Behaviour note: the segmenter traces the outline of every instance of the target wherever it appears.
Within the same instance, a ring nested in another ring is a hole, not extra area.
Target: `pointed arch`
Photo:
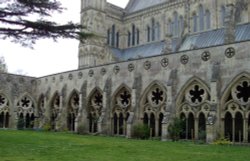
[[[233,78],[227,85],[225,89],[222,93],[221,102],[221,117],[223,122],[224,128],[224,134],[226,138],[228,134],[229,136],[230,134],[230,139],[234,142],[241,142],[244,140],[248,140],[248,127],[244,125],[248,125],[248,116],[249,112],[250,96],[250,91],[249,93],[250,85],[250,74],[247,72],[242,72]]]
[[[99,119],[101,115],[101,111],[103,106],[103,92],[99,87],[95,87],[89,94],[87,100],[88,103],[87,104],[88,122],[89,128],[88,128],[90,133],[96,133],[97,131],[97,124]]]
[[[140,99],[140,103],[139,114],[138,114],[142,119],[144,124],[151,128],[152,133],[151,133],[153,137],[156,136],[160,136],[162,133],[162,119],[163,119],[161,114],[163,114],[167,111],[165,111],[167,96],[167,90],[165,86],[159,81],[152,81],[154,82],[150,83],[144,91],[143,94]]]
[[[111,122],[113,129],[114,134],[122,135],[126,135],[127,124],[127,120],[128,121],[131,108],[132,90],[124,83],[123,83],[113,92],[112,96],[111,111],[111,115],[110,113],[111,117],[112,115]],[[116,132],[117,130],[115,129],[119,129],[118,132]]]
[[[147,85],[145,89],[144,88],[143,93],[140,99],[140,106],[143,106],[144,102],[142,101],[145,101],[147,98],[148,93],[152,90],[153,87],[157,87],[163,90],[164,93],[163,94],[164,97],[162,101],[165,101],[167,96],[166,93],[167,95],[167,90],[165,86],[164,84],[163,86],[163,83],[157,80],[154,81]],[[141,111],[140,114],[141,115],[144,113]]]
[[[60,107],[60,95],[58,91],[55,91],[52,97],[51,98],[49,105],[49,113],[50,125],[52,130],[55,130],[56,126],[56,120],[58,116]]]
[[[182,103],[183,105],[183,101],[185,98],[184,99],[186,91],[190,86],[197,84],[201,86],[203,89],[204,87],[205,92],[209,93],[208,94],[208,98],[207,96],[208,100],[210,96],[210,89],[206,83],[202,80],[199,78],[195,76],[191,78],[183,85],[183,86],[178,93],[177,96],[176,106],[177,108],[181,106]]]
[[[69,131],[75,131],[75,121],[77,120],[75,120],[78,114],[79,106],[80,104],[79,91],[75,89],[70,93],[67,103],[67,126]]]
[[[246,72],[243,72],[239,74],[234,77],[233,78],[226,86],[226,88],[222,91],[221,104],[224,105],[225,105],[228,100],[228,98],[229,98],[231,94],[231,90],[236,83],[243,79],[249,79],[250,81],[250,73]]]

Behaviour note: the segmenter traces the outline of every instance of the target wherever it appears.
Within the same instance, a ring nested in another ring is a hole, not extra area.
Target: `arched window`
[[[221,6],[221,15],[220,22],[221,26],[225,26],[225,20],[226,14],[226,10],[225,6]]]
[[[196,13],[193,13],[193,32],[197,32],[197,17]]]
[[[119,39],[120,35],[118,31],[116,34],[116,47],[119,48]]]
[[[112,35],[111,46],[114,46],[115,44],[115,25],[112,25]]]
[[[152,41],[155,41],[155,35],[156,31],[155,33],[156,27],[155,21],[156,20],[152,19],[152,34],[151,32],[152,36]]]
[[[151,36],[151,29],[148,25],[147,27],[147,41],[150,42]]]
[[[160,40],[160,24],[158,23],[156,23],[155,30],[155,36],[156,40]]]
[[[173,28],[171,19],[168,20],[167,29],[167,33],[169,34],[173,34]]]
[[[110,40],[111,34],[110,33],[110,29],[108,29],[107,32],[107,44],[110,45]]]
[[[136,42],[138,46],[140,42],[140,32],[138,28],[136,31],[136,36],[137,42]]]
[[[178,13],[176,12],[174,12],[173,17],[174,17],[173,22],[173,36],[177,37],[178,35],[178,28],[179,30],[178,25]]]
[[[107,44],[113,47],[119,47],[119,34],[120,33],[116,32],[116,28],[115,25],[112,25],[111,29],[108,29],[107,32]]]
[[[199,7],[199,31],[203,31],[204,29],[204,12],[203,7],[201,4]]]
[[[128,30],[127,43],[128,47],[130,47],[131,43],[131,34]]]
[[[184,21],[183,16],[180,16],[179,21],[179,35],[178,33],[179,37],[184,29]]]
[[[132,46],[136,45],[135,44],[135,42],[136,34],[135,36],[136,32],[135,25],[133,23],[132,28]]]
[[[211,27],[211,14],[209,10],[206,10],[206,29],[210,29]]]

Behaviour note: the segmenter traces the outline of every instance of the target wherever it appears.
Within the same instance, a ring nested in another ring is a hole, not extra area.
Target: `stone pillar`
[[[207,143],[211,143],[216,139],[216,135],[215,122],[215,114],[216,116],[215,112],[210,112],[207,117],[206,133],[206,139]]]
[[[167,113],[164,114],[164,116],[163,120],[161,124],[162,124],[162,134],[161,139],[162,141],[166,141],[168,138],[168,130],[169,122],[171,114],[167,112]]]
[[[132,133],[133,133],[132,129],[133,125],[132,124],[134,116],[134,112],[130,112],[129,118],[128,118],[127,122],[127,126],[126,137],[128,138],[132,138]]]
[[[3,128],[7,128],[5,127],[6,121],[6,113],[4,111],[3,116]]]
[[[243,142],[247,143],[248,141],[248,120],[246,117],[244,120],[243,132],[244,130],[243,137]]]
[[[232,121],[232,141],[234,144],[235,140],[235,118],[233,118]]]
[[[82,109],[82,93],[80,93],[79,96],[79,107],[77,115],[75,121],[75,132],[78,132],[78,128],[81,116],[83,115],[81,115]]]
[[[133,125],[134,113],[136,109],[136,89],[132,89],[131,98],[131,113],[130,111],[129,117],[127,121],[127,125],[126,136],[127,138],[131,138],[132,136],[132,129]],[[138,115],[137,117],[139,117]]]
[[[194,139],[197,140],[199,139],[199,122],[198,118],[195,118],[194,121],[195,121],[194,132]]]
[[[105,115],[107,110],[107,93],[105,92],[103,92],[103,105],[102,103],[103,107],[102,105],[101,115],[98,120],[98,125],[97,123],[98,129],[98,133],[100,133],[104,134],[105,132],[106,125],[104,119],[105,119]],[[105,121],[109,121],[111,120],[107,120]]]

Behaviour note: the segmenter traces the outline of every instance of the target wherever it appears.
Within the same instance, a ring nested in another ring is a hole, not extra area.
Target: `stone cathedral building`
[[[16,128],[19,120],[23,119],[25,128],[39,128],[49,124],[52,129],[58,130],[67,129],[75,132],[79,126],[84,126],[87,133],[98,133],[112,136],[119,135],[131,138],[133,126],[140,123],[148,125],[152,130],[152,136],[160,137],[164,140],[168,139],[168,127],[174,117],[182,118],[186,123],[181,139],[197,139],[201,131],[205,132],[207,141],[212,141],[220,136],[224,136],[235,142],[250,142],[250,26],[250,2],[246,0],[130,0],[125,9],[121,8],[109,3],[105,0],[81,0],[81,23],[87,27],[87,31],[94,33],[96,35],[79,44],[79,69],[38,78],[7,74],[0,74],[0,128]]]

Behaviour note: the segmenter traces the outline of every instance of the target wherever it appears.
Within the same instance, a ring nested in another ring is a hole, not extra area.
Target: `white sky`
[[[78,68],[78,46],[79,42],[76,40],[61,39],[57,42],[53,42],[53,40],[40,40],[35,44],[33,49],[22,47],[18,44],[12,43],[8,40],[0,40],[0,56],[4,57],[10,73],[23,74],[38,77],[66,71],[73,70]],[[69,22],[67,21],[79,22],[80,18],[80,0],[73,0],[77,3],[72,3],[72,1],[66,0],[60,0],[62,6],[68,8],[64,13],[53,16],[58,22]],[[121,7],[125,7],[128,1],[129,0],[106,0],[109,2]]]

